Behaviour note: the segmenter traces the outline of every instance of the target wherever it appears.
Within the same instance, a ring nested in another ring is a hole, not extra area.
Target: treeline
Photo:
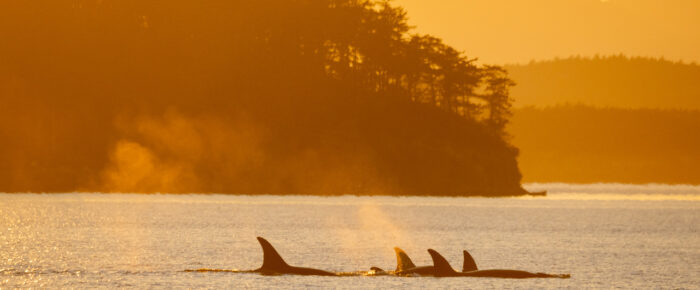
[[[514,110],[514,116],[508,131],[514,136],[513,143],[521,149],[519,164],[524,173],[524,182],[569,182],[584,183],[607,182],[634,183],[665,183],[700,184],[700,134],[700,111],[692,110],[598,108],[579,105],[567,105],[543,108],[527,107]]]
[[[629,57],[622,55],[587,58],[579,57],[533,62],[526,65],[510,65],[506,66],[512,77],[518,84],[512,91],[512,96],[516,100],[514,106],[550,106],[569,103],[605,107],[636,108],[700,109],[700,66],[694,63],[673,62],[669,60],[639,57]]]
[[[0,191],[72,191],[185,192],[355,194],[509,195],[522,193],[515,149],[502,139],[510,113],[509,89],[513,84],[502,67],[481,65],[433,36],[410,34],[405,11],[384,1],[339,0],[237,1],[114,1],[106,0],[60,1],[37,0],[0,2],[0,36],[6,45],[0,46],[0,169]]]

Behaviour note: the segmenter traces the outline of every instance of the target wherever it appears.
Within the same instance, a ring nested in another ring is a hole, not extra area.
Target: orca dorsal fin
[[[432,249],[428,249],[429,254],[430,254],[433,261],[434,266],[435,276],[446,276],[452,274],[456,272],[450,265],[446,259],[440,254],[436,251]]]
[[[463,264],[462,272],[467,272],[474,271],[478,270],[478,268],[475,261],[468,251],[467,250],[463,250],[464,259]]]
[[[415,265],[409,257],[401,248],[396,247],[394,248],[396,255],[397,261],[397,265],[396,270],[397,272],[416,267]]]
[[[261,237],[257,237],[263,251],[263,264],[260,269],[263,271],[278,272],[290,266],[284,260],[275,249],[268,241]]]

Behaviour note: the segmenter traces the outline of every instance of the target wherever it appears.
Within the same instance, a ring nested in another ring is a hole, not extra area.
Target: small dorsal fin
[[[435,276],[444,276],[449,275],[453,273],[455,273],[454,269],[452,268],[444,257],[436,251],[432,249],[428,249],[428,251],[432,258],[434,266]]]
[[[277,272],[288,267],[289,266],[278,253],[272,245],[268,241],[261,237],[257,237],[263,251],[263,264],[260,269],[260,270],[264,271]]]
[[[397,261],[397,265],[396,270],[397,272],[416,267],[409,257],[401,248],[396,247],[394,248],[396,255]]]
[[[463,250],[464,259],[463,264],[462,272],[467,272],[479,270],[473,258],[467,250]]]

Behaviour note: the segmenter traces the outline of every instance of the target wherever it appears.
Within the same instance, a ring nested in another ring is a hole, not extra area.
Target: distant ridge
[[[524,65],[505,65],[516,85],[511,91],[515,107],[534,106],[549,106],[567,103],[603,107],[639,108],[694,109],[700,109],[700,66],[694,63],[675,62],[663,59],[640,57],[630,57],[623,55],[592,57],[594,58],[573,57],[543,61],[534,61]]]

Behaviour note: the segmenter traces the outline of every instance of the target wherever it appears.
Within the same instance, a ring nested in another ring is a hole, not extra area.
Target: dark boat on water
[[[530,192],[526,195],[535,196],[545,196],[547,195],[547,191],[545,190],[541,191],[536,191]]]

